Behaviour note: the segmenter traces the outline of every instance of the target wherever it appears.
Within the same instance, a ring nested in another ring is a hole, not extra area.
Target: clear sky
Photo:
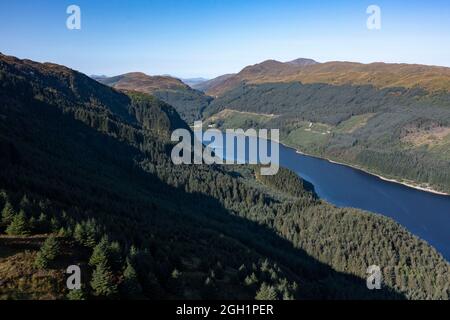
[[[48,61],[62,64],[89,74],[115,75],[133,71],[140,71],[150,74],[169,74],[181,77],[213,77],[224,73],[237,72],[245,66],[269,59],[285,61],[300,57],[311,58],[321,62],[338,60],[368,62],[382,61],[429,64],[450,66],[450,0],[369,0],[294,0],[70,0],[0,0],[0,52],[43,62]],[[367,15],[366,10],[371,3],[381,7],[381,30],[368,30],[366,26]],[[66,29],[67,7],[76,3],[81,9],[81,30],[70,30]]]

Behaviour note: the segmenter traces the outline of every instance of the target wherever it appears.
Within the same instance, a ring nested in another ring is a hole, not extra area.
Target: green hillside
[[[254,168],[243,166],[175,166],[170,159],[171,144],[169,137],[173,129],[188,126],[171,106],[151,96],[140,93],[125,94],[97,82],[82,74],[58,65],[37,63],[0,55],[0,208],[2,215],[0,232],[0,299],[59,299],[63,298],[112,299],[180,299],[349,299],[450,299],[450,266],[437,251],[391,220],[381,216],[352,209],[338,209],[315,198],[293,173],[282,169],[277,176],[266,179],[254,176]],[[64,286],[64,269],[71,264],[80,265],[83,273],[83,292],[69,292]],[[370,291],[366,288],[366,268],[375,263],[383,268],[385,284],[382,290]]]
[[[304,84],[297,82],[286,83],[242,84],[214,100],[204,113],[209,123],[214,123],[226,127],[235,125],[238,118],[243,127],[279,128],[281,132],[281,142],[307,153],[360,167],[373,173],[429,188],[450,193],[450,94],[444,92],[431,94],[419,88],[409,89],[400,87],[380,89],[370,86],[357,86],[347,85],[337,86],[325,84]],[[255,113],[248,120],[245,124],[246,113]],[[230,110],[240,112],[233,116]]]
[[[149,76],[143,73],[135,72],[108,78],[99,78],[98,81],[102,83],[120,90],[133,91],[150,94],[167,103],[174,107],[183,119],[190,125],[196,120],[200,118],[203,111],[212,99],[201,92],[191,88],[180,80],[169,76]]]

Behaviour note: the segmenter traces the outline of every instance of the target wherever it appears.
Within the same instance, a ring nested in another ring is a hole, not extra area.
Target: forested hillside
[[[0,55],[0,208],[2,212],[0,231],[0,299],[57,298],[80,299],[88,298],[207,299],[333,299],[341,298],[433,299],[450,299],[450,265],[431,247],[391,220],[384,217],[351,209],[338,209],[317,199],[303,187],[302,181],[289,171],[281,170],[279,175],[266,179],[256,176],[252,168],[245,166],[174,166],[170,159],[171,144],[169,137],[173,129],[187,126],[171,106],[148,95],[137,93],[125,94],[103,85],[78,72],[54,64],[42,64]],[[69,292],[64,286],[64,269],[71,264],[81,265],[83,273],[83,290]],[[366,288],[366,268],[375,263],[382,268],[385,281],[383,290],[371,291]]]
[[[212,99],[201,92],[191,88],[180,80],[169,76],[149,76],[143,73],[135,72],[109,78],[98,78],[97,80],[102,83],[121,90],[134,91],[150,94],[167,103],[174,107],[184,120],[191,126],[195,120],[200,119],[203,111]]]
[[[398,87],[380,89],[370,85],[331,85],[322,83],[310,84],[290,83],[241,84],[213,101],[205,111],[205,117],[212,117],[209,121],[219,126],[236,128],[245,127],[279,128],[281,132],[281,142],[307,153],[360,167],[375,173],[402,181],[410,182],[450,193],[450,94],[446,92],[430,93],[419,87],[409,89]],[[251,112],[253,116],[248,116],[240,112]],[[228,110],[239,111],[234,114]]]

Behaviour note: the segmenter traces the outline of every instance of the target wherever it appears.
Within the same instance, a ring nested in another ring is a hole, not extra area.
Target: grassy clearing
[[[244,129],[252,127],[260,127],[265,123],[277,116],[273,115],[268,115],[255,113],[235,111],[236,110],[225,109],[219,113],[205,120],[205,122],[208,126],[212,126],[224,129],[233,128],[240,128]]]
[[[66,290],[66,276],[65,271],[67,267],[72,264],[79,264],[79,261],[70,245],[64,244],[61,256],[47,269],[38,269],[33,265],[40,247],[47,237],[46,235],[41,235],[29,237],[13,237],[1,235],[0,238],[0,300],[25,300],[34,299],[45,300],[64,299]]]
[[[340,123],[334,130],[335,132],[340,133],[352,133],[358,129],[364,127],[370,119],[371,118],[376,114],[372,113],[367,113],[369,114],[365,114],[353,116],[349,119]]]
[[[305,150],[305,149],[309,150],[312,148],[316,148],[325,145],[329,139],[329,134],[327,129],[321,128],[321,131],[317,131],[318,128],[306,128],[302,127],[291,131],[288,135],[282,142],[294,147],[298,147],[300,149]]]

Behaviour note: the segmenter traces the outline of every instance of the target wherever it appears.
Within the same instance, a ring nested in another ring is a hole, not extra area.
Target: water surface
[[[293,171],[306,180],[313,184],[316,192],[319,197],[339,207],[353,207],[381,214],[393,219],[402,225],[412,233],[423,239],[436,248],[446,259],[450,262],[450,197],[419,190],[396,183],[387,181],[363,171],[346,166],[330,162],[326,160],[297,153],[294,149],[279,145],[280,165]],[[234,157],[225,147],[226,158]]]

